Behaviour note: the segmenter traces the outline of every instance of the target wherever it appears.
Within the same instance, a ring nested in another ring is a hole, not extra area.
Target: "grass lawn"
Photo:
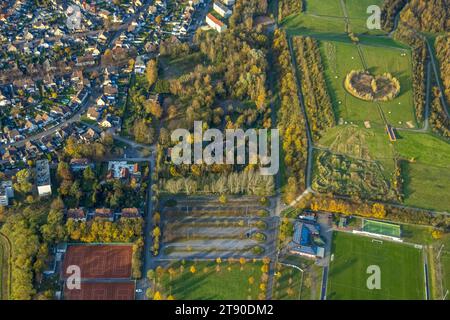
[[[300,300],[301,296],[302,284],[302,278],[303,276],[301,271],[295,268],[286,265],[278,264],[276,273],[275,277],[275,281],[273,291],[273,298],[279,300]]]
[[[402,235],[402,239],[403,239],[407,242],[420,244],[427,245],[433,244],[436,240],[432,238],[433,227],[429,226],[413,225],[401,224]]]
[[[314,15],[325,16],[338,17],[342,18],[344,15],[340,4],[340,0],[322,1],[324,0],[307,0],[303,2],[306,4],[305,9],[306,13]]]
[[[397,152],[403,157],[407,159],[414,158],[415,161],[422,164],[429,164],[437,167],[450,168],[450,144],[447,142],[433,135],[410,132],[404,132],[399,132],[397,137],[398,139],[394,145]]]
[[[405,204],[434,210],[450,212],[450,199],[447,194],[450,194],[450,159],[450,144],[432,135],[406,132],[401,132],[399,141],[395,144],[396,151],[404,158],[415,161],[406,163],[404,167],[405,190]]]
[[[404,178],[406,183],[406,187],[404,191],[405,195],[405,204],[418,207],[434,210],[450,212],[450,197],[448,196],[450,191],[450,168],[434,167],[428,164],[408,163],[404,167]]]
[[[172,59],[164,58],[164,57],[160,59],[160,66],[161,76],[163,80],[175,79],[194,70],[198,64],[203,64],[205,60],[203,56],[200,52],[196,52],[191,54],[182,56],[178,58]]]
[[[7,300],[8,298],[9,282],[9,267],[8,263],[9,253],[9,248],[7,242],[7,241],[1,234],[0,236],[0,300]]]
[[[216,262],[199,262],[195,263],[190,261],[183,266],[184,270],[181,273],[179,268],[180,263],[171,267],[176,270],[176,275],[171,280],[167,271],[163,276],[162,281],[163,293],[173,295],[176,300],[218,300],[235,299],[240,300],[257,299],[260,292],[259,286],[262,273],[261,268],[264,264],[258,261],[256,262],[248,261],[241,269],[241,265],[237,262],[230,263],[224,260],[220,265],[220,272],[216,270]],[[191,273],[190,268],[193,264],[197,272]],[[250,284],[249,280],[252,276],[254,280],[254,284]]]
[[[305,5],[304,12],[292,15],[283,20],[283,26],[291,32],[310,34],[319,32],[330,33],[345,33],[345,27],[344,12],[339,0],[304,0]],[[369,30],[367,27],[367,19],[371,16],[367,12],[367,8],[371,5],[377,5],[381,6],[383,0],[344,0],[350,20],[350,30],[356,33],[363,33],[380,35],[386,33],[381,30]]]
[[[443,277],[444,295],[447,289],[450,291],[450,252],[448,251],[443,251],[441,257],[441,262],[443,274]],[[446,300],[450,300],[450,295],[447,295],[447,296]]]
[[[282,26],[286,29],[289,34],[314,34],[319,33],[342,34],[345,32],[345,26],[343,17],[323,16],[316,16],[303,13],[299,14],[294,14],[287,17],[282,21]]]
[[[328,299],[400,299],[425,299],[422,251],[411,246],[385,241],[383,243],[373,242],[371,238],[344,233],[335,232],[333,236],[332,251],[334,256],[330,266],[327,293]],[[366,282],[369,276],[366,269],[372,265],[380,266],[381,276],[381,289],[367,290]]]
[[[338,119],[343,123],[357,124],[363,126],[365,121],[369,121],[372,127],[384,128],[384,123],[378,111],[376,103],[361,100],[349,94],[344,87],[344,81],[347,74],[352,70],[360,70],[364,68],[356,46],[342,41],[327,41],[323,40],[320,45],[325,68],[325,73],[328,87]],[[410,51],[396,47],[386,47],[378,44],[374,45],[361,45],[363,55],[370,72],[375,75],[389,72],[400,81],[401,89],[399,96],[391,101],[380,103],[385,115],[389,122],[397,127],[408,127],[405,123],[409,121],[416,126],[413,104],[412,90],[410,82],[411,76],[411,60]]]
[[[350,19],[351,31],[358,33],[363,33],[367,32],[373,34],[381,34],[386,33],[381,30],[369,30],[367,27],[367,20],[371,14],[367,14],[367,8],[372,5],[377,5],[381,8],[383,0],[343,0],[346,6],[348,14]]]
[[[274,299],[283,300],[319,300],[320,298],[321,284],[323,271],[322,267],[316,265],[313,260],[294,255],[289,255],[281,258],[280,262],[297,266],[303,270],[303,276],[301,271],[292,267],[280,264],[277,266],[281,268],[281,277],[275,277],[273,296]],[[288,292],[288,288],[293,290]],[[297,286],[301,284],[301,288]]]

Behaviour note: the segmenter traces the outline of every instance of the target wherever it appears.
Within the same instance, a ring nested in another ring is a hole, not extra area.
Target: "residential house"
[[[89,167],[93,168],[93,164],[89,159],[83,158],[74,158],[70,160],[70,167],[73,172],[76,172],[83,171],[88,167]]]
[[[76,208],[74,209],[68,209],[66,213],[66,218],[68,219],[72,219],[76,221],[86,221],[86,214],[84,209],[82,208]]]
[[[83,67],[92,66],[96,64],[95,59],[92,54],[88,54],[83,56],[78,56],[76,60],[76,66],[79,67]]]
[[[121,217],[124,218],[137,218],[141,217],[139,210],[137,208],[133,207],[134,208],[123,208],[121,211]]]
[[[225,31],[227,28],[227,26],[221,21],[215,17],[210,13],[206,16],[206,22],[209,26],[215,30],[220,33]]]
[[[88,119],[97,121],[99,120],[101,116],[101,112],[98,111],[96,107],[90,107],[87,112],[87,117]]]
[[[141,173],[140,174],[138,163],[129,163],[126,161],[110,161],[108,164],[108,173],[107,178],[112,179],[110,178],[119,179],[127,179],[131,176],[133,176],[140,177]]]
[[[99,138],[99,134],[96,132],[91,128],[90,127],[87,131],[80,135],[81,140],[82,140],[86,142],[93,142]]]
[[[95,218],[104,219],[111,221],[115,220],[114,219],[114,215],[112,210],[108,208],[97,208],[96,210],[95,208],[94,216]]]
[[[109,114],[103,119],[99,123],[102,128],[109,128],[116,127],[120,128],[121,124],[121,118],[116,116],[113,116]]]
[[[142,56],[138,56],[136,59],[135,64],[135,73],[142,74],[145,72],[146,68],[146,66]]]

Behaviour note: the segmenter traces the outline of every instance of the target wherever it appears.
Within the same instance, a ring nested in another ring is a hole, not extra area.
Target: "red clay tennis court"
[[[75,265],[80,267],[82,279],[110,279],[129,278],[131,277],[132,255],[132,246],[128,245],[69,245],[65,254],[63,266],[63,279],[70,275],[66,273],[68,266]]]
[[[134,282],[130,281],[128,282],[113,283],[109,283],[101,282],[103,283],[90,282],[86,283],[82,282],[80,290],[73,289],[69,290],[65,284],[64,289],[64,299],[67,300],[135,300],[135,286]]]

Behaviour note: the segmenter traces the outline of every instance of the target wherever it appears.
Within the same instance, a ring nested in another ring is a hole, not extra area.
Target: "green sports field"
[[[331,262],[327,287],[327,299],[337,300],[354,299],[366,300],[371,299],[383,300],[425,299],[423,262],[421,250],[408,245],[386,241],[380,242],[371,238],[345,233],[335,232],[333,236],[332,247],[333,258]],[[381,289],[369,290],[365,284],[370,275],[366,271],[370,265],[380,266],[381,276]]]
[[[364,219],[363,222],[362,230],[366,232],[395,237],[399,238],[401,235],[401,230],[399,225],[392,224],[378,221],[368,220]]]

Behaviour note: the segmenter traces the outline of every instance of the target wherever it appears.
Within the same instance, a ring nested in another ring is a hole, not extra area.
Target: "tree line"
[[[440,70],[440,74],[444,88],[444,95],[447,103],[450,103],[450,35],[444,35],[442,36],[438,36],[435,41],[435,46],[437,58],[439,59]]]
[[[313,137],[316,141],[321,138],[321,132],[335,125],[335,119],[331,99],[327,91],[327,85],[325,79],[322,61],[321,60],[320,50],[317,41],[309,37],[293,37],[293,43],[296,53],[296,59],[301,79],[302,92],[307,113]]]
[[[176,194],[181,193],[189,195],[201,193],[224,194],[239,194],[265,196],[269,196],[273,194],[274,190],[274,177],[260,175],[258,171],[247,167],[247,169],[239,172],[225,172],[218,174],[211,173],[197,177],[185,177],[181,176],[168,179],[162,178],[159,183],[159,187],[163,191]]]
[[[37,201],[31,204],[21,204],[7,209],[2,216],[3,224],[0,231],[10,239],[12,246],[11,268],[12,276],[10,299],[17,300],[44,299],[52,299],[57,288],[42,286],[43,273],[47,268],[52,249],[58,243],[67,241],[88,242],[133,242],[133,276],[139,279],[141,270],[141,263],[140,259],[143,245],[142,233],[143,229],[143,219],[120,218],[117,222],[113,222],[95,219],[88,222],[77,222],[71,219],[65,222],[64,215],[65,205],[61,198],[55,198],[51,203],[47,200]]]
[[[392,205],[365,201],[358,199],[351,199],[337,198],[330,195],[319,195],[314,197],[309,206],[309,208],[315,211],[323,211],[348,215],[355,215],[370,218],[384,219],[398,222],[433,226],[447,230],[450,228],[450,218],[444,215],[435,215],[425,210],[419,210],[406,207],[400,207]]]
[[[441,96],[442,94],[438,87],[433,87],[432,92],[432,99],[430,108],[430,115],[429,119],[433,132],[434,132],[446,138],[450,138],[450,119],[448,118],[441,101]]]
[[[450,31],[450,8],[448,0],[429,0],[425,1],[421,0],[411,0],[406,5],[400,14],[401,22],[407,26],[416,30],[428,32],[446,32]]]
[[[12,253],[11,266],[12,278],[10,299],[16,300],[47,299],[52,297],[53,293],[48,290],[40,290],[38,285],[42,279],[48,260],[50,248],[65,238],[65,234],[63,226],[63,210],[64,206],[61,200],[55,200],[50,204],[42,202],[10,208],[5,215],[5,222],[0,230],[10,239],[12,246]]]
[[[304,7],[304,1],[302,0],[279,0],[278,3],[279,8],[278,9],[279,20],[281,21],[281,20],[290,15],[295,13],[299,13],[303,11]]]
[[[306,123],[301,111],[296,80],[293,71],[293,67],[286,34],[284,30],[278,29],[274,32],[273,46],[274,56],[276,57],[275,66],[277,73],[279,85],[279,99],[278,126],[282,140],[282,145],[284,157],[285,175],[287,179],[287,185],[284,191],[286,203],[290,203],[297,197],[298,193],[303,191],[306,185],[305,176],[307,157],[307,146]]]

